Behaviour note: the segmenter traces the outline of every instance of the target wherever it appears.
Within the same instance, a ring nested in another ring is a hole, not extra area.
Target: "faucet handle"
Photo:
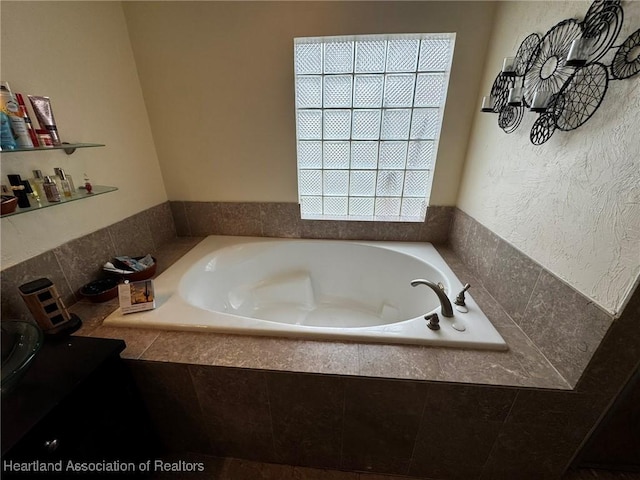
[[[431,313],[433,314],[423,316],[428,321],[427,326],[430,329],[435,330],[439,330],[440,328],[439,321],[439,317],[437,313]]]
[[[455,301],[454,299],[454,304],[460,306],[464,306],[466,305],[465,300],[465,292],[469,289],[471,285],[467,283],[468,284],[465,284],[462,291],[457,295]]]

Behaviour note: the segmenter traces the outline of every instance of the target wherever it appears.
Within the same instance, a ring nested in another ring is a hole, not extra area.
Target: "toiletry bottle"
[[[49,176],[45,176],[43,185],[45,192],[46,197],[49,202],[60,202],[61,200],[60,194],[57,187],[55,182]]]
[[[71,188],[68,180],[65,174],[63,169],[59,168],[54,169],[59,179],[60,187],[65,197],[71,197],[72,195]]]
[[[41,170],[33,170],[33,178],[29,179],[33,189],[37,192],[40,197],[45,197],[44,188],[43,189],[44,178]]]
[[[66,177],[69,183],[72,194],[78,193],[77,192],[73,179],[73,178],[70,174],[66,174],[66,171],[65,173]]]
[[[24,185],[18,186],[12,186],[11,188],[14,194],[17,199],[17,203],[18,207],[23,208],[27,208],[31,207],[27,193],[26,193]]]
[[[61,181],[62,181],[64,176],[64,178],[68,183],[71,193],[76,193],[76,190],[71,175],[67,174],[66,173],[62,168],[57,167],[53,169],[55,174],[59,179]]]
[[[20,93],[16,93],[15,96],[18,102],[21,114],[25,123],[29,135],[33,144],[33,147],[38,147],[39,145],[35,127],[32,122],[22,95]]]
[[[25,121],[20,110],[19,104],[15,97],[11,92],[7,82],[0,82],[0,109],[9,117],[11,128],[13,132],[15,140],[19,147],[24,148],[33,148],[33,143],[29,135]]]
[[[9,117],[4,112],[0,112],[0,148],[3,150],[13,150],[17,148],[17,144],[13,136],[13,133],[11,129]]]
[[[91,194],[92,193],[93,187],[91,183],[90,184],[90,180],[86,173],[84,175],[84,186],[87,193],[87,194]]]
[[[45,147],[49,148],[50,147],[54,147],[53,141],[50,134],[49,134],[47,130],[40,129],[36,129],[36,136],[37,136],[40,147]]]
[[[34,111],[41,127],[47,130],[54,145],[59,146],[61,143],[54,117],[49,97],[28,95]]]
[[[27,190],[20,175],[16,174],[8,174],[7,177],[12,187],[11,188],[17,198],[17,203],[19,207],[24,208],[29,208],[31,205],[29,201],[28,194]]]
[[[22,183],[25,189],[25,191],[31,199],[35,201],[40,205],[40,197],[37,191],[34,189],[29,180],[23,180]]]

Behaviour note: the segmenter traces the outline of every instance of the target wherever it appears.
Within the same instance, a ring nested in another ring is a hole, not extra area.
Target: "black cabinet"
[[[579,457],[579,465],[585,467],[640,472],[640,368],[634,374],[600,423],[583,449]]]
[[[145,478],[143,463],[156,457],[158,453],[157,442],[128,370],[118,355],[124,348],[124,342],[116,340],[76,337],[60,340],[48,339],[30,369],[15,390],[2,398],[2,478],[35,478],[33,470],[28,476],[16,469],[54,470],[41,474],[41,478],[82,478],[84,472],[88,478],[110,477],[125,478]]]

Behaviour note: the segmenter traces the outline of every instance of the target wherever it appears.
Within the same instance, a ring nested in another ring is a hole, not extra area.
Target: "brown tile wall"
[[[434,243],[443,243],[447,241],[454,207],[429,206],[425,222],[421,223],[409,222],[376,222],[354,221],[300,220],[299,204],[295,203],[201,202],[171,201],[171,206],[178,236],[230,235],[299,238],[407,241],[426,241]]]
[[[43,277],[49,278],[56,286],[66,305],[70,306],[80,299],[79,289],[87,283],[100,277],[102,265],[116,255],[138,256],[156,252],[162,245],[176,237],[172,212],[168,201],[127,218],[110,226],[66,243],[58,247],[0,272],[1,298],[1,315],[3,319],[20,319],[31,320],[32,318],[19,293],[18,288],[21,284]]]
[[[459,209],[454,210],[449,242],[455,252],[516,323],[571,385],[576,384],[613,321],[613,317],[594,305],[592,301],[571,287]]]
[[[449,480],[495,479],[552,480],[561,476],[613,397],[612,393],[597,391],[558,391],[316,374],[311,374],[137,360],[128,360],[167,449],[172,454],[191,452],[297,466]]]

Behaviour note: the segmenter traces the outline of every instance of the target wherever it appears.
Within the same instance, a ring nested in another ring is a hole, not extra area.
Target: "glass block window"
[[[455,39],[455,33],[439,34],[411,34],[300,38],[294,40],[298,183],[302,219],[380,220],[387,221],[424,221],[430,194]]]

